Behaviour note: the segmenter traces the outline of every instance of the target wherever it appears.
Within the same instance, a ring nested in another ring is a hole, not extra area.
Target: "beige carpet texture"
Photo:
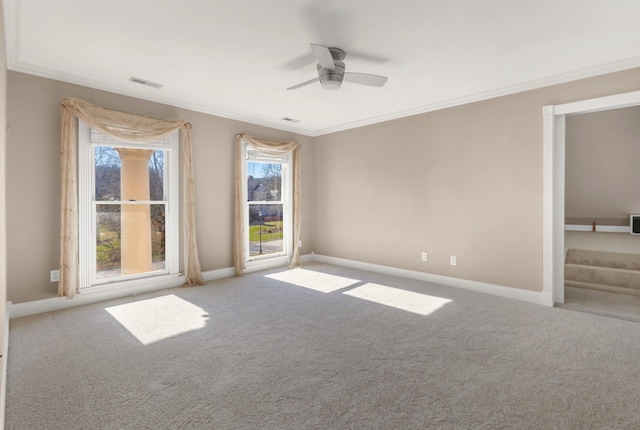
[[[208,283],[205,287],[174,289],[12,320],[10,326],[6,429],[510,429],[640,429],[640,323],[552,308],[417,281],[314,263],[301,269],[268,271]]]

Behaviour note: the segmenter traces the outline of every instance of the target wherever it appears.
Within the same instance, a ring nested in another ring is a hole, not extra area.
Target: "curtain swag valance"
[[[77,118],[81,119],[91,127],[117,139],[133,142],[141,142],[157,140],[179,130],[183,156],[183,189],[184,265],[185,285],[204,285],[198,256],[195,226],[195,211],[193,163],[191,151],[191,124],[182,120],[162,120],[98,107],[78,98],[64,98],[61,104],[61,230],[60,253],[60,277],[58,294],[71,299],[79,292],[78,217]]]
[[[300,144],[297,142],[283,143],[256,138],[242,133],[235,135],[236,151],[235,182],[235,208],[234,231],[234,267],[236,276],[242,276],[246,268],[244,235],[245,237],[246,215],[244,210],[243,181],[245,180],[242,174],[245,160],[242,147],[242,141],[246,142],[247,146],[251,146],[268,155],[278,156],[291,152],[293,160],[293,235],[290,245],[293,251],[289,268],[301,266],[299,242],[301,235],[301,187],[299,153]]]
[[[63,111],[66,111],[81,119],[93,128],[118,139],[137,142],[152,141],[168,135],[184,127],[191,128],[190,124],[183,120],[162,120],[98,107],[78,98],[65,98],[62,102]]]

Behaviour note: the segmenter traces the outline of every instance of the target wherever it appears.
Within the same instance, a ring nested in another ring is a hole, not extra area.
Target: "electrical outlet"
[[[298,243],[298,247],[301,248],[302,246],[302,240],[299,240]]]
[[[59,280],[59,270],[51,270],[50,273],[50,282],[58,282]]]
[[[421,261],[426,262],[427,260],[427,252],[422,252],[421,255]]]
[[[450,265],[455,266],[457,264],[457,260],[456,256],[451,256],[450,259]]]

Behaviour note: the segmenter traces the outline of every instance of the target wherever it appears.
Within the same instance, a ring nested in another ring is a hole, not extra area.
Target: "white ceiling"
[[[9,69],[313,136],[570,80],[640,66],[640,0],[342,0],[106,0],[4,0],[8,67]],[[317,76],[314,61],[294,70],[292,66],[310,58],[309,42],[345,49],[347,70],[389,76],[386,86],[379,88],[346,83],[337,91],[323,90],[317,83],[291,92],[285,88]],[[129,82],[131,76],[164,84],[160,90]],[[284,116],[301,120],[295,124],[281,120]]]

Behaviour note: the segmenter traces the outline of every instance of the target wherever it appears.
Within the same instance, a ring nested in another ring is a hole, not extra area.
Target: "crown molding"
[[[100,90],[206,114],[310,137],[315,137],[439,110],[564,83],[640,67],[640,56],[565,73],[474,94],[468,96],[441,101],[355,121],[347,122],[324,128],[307,128],[302,124],[283,123],[235,112],[228,111],[223,108],[195,103],[153,92],[145,88],[129,88],[124,86],[108,84],[80,76],[40,67],[19,60],[20,56],[20,12],[21,0],[3,0],[5,29],[7,42],[7,69],[9,70]]]

